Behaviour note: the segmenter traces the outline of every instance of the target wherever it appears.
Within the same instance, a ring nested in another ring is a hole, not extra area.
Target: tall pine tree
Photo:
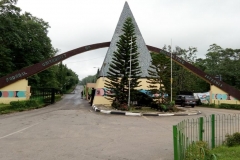
[[[107,73],[107,78],[108,78],[105,83],[105,87],[111,90],[114,94],[109,95],[108,94],[106,98],[113,101],[112,105],[113,107],[122,109],[124,109],[120,107],[126,106],[127,102],[128,102],[129,84],[129,80],[131,80],[130,83],[130,93],[131,93],[130,97],[133,97],[136,93],[135,87],[140,87],[139,82],[140,84],[139,78],[140,80],[141,67],[140,69],[138,57],[139,56],[137,44],[136,43],[135,28],[131,18],[130,17],[125,20],[125,21],[122,29],[123,33],[120,37],[119,35],[120,40],[117,43],[117,50],[113,54],[112,62],[110,63],[109,70]],[[131,63],[130,60],[130,55],[131,57]],[[131,71],[130,68],[130,64],[131,66]]]

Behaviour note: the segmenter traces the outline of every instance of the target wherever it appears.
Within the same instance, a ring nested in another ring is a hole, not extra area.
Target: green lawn
[[[0,104],[0,108],[5,107],[11,106],[9,105],[11,104]]]
[[[215,147],[212,151],[211,149],[211,153],[216,155],[217,159],[218,160],[235,160],[240,159],[240,146],[229,147],[225,146],[221,146],[216,148]]]

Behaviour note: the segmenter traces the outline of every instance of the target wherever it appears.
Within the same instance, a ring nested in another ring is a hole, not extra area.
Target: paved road
[[[184,119],[191,118],[195,118],[201,116],[207,116],[211,114],[235,113],[240,111],[219,110],[204,108],[196,108],[204,113],[198,116],[148,117],[138,117],[114,115],[110,115],[93,112],[88,103],[80,98],[80,88],[77,88],[74,94],[65,95],[63,100],[47,107],[35,110],[0,116],[0,160],[67,160],[65,159],[74,160],[173,160],[172,125],[176,124]]]

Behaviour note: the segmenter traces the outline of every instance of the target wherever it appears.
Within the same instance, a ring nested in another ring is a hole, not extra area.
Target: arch
[[[77,48],[73,50],[66,52],[54,57],[48,59],[27,67],[19,70],[0,78],[0,88],[4,87],[13,83],[21,79],[27,78],[52,66],[53,65],[73,56],[84,52],[101,48],[109,47],[110,46],[110,42],[105,42],[101,43],[98,43],[85,46]],[[238,99],[240,99],[240,91],[233,87],[221,81],[220,81],[204,72],[191,64],[180,58],[174,54],[172,54],[172,58],[175,62],[189,70],[207,82],[216,86],[227,93]],[[171,53],[170,53],[159,48],[147,45],[146,45],[149,51],[152,51],[158,53],[163,52],[166,56],[171,57]]]

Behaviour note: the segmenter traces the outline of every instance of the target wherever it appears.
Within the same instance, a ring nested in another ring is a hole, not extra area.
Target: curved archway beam
[[[64,60],[73,56],[84,52],[93,50],[101,48],[109,47],[110,46],[110,42],[105,42],[101,43],[93,44],[77,48],[73,50],[66,52],[54,57],[48,59],[27,67],[14,72],[10,74],[0,78],[0,88],[11,84],[21,79],[23,79],[31,76],[48,68],[55,64],[56,64]]]
[[[232,96],[240,100],[240,91],[237,89],[223,82],[218,80],[219,79],[214,78],[208,74],[207,74],[193,65],[187,62],[181,58],[180,58],[174,54],[172,54],[172,60],[179,64],[180,65],[184,67],[201,78],[207,82],[213,85],[214,85]],[[160,53],[160,52],[171,58],[171,53],[168,52],[158,48],[151,46],[147,45],[147,48],[151,51],[158,53]]]
[[[109,47],[110,46],[110,42],[105,42],[101,43],[93,44],[85,46],[63,53],[59,55],[40,62],[31,66],[21,69],[10,74],[0,78],[0,88],[4,87],[13,83],[21,79],[23,79],[31,76],[48,68],[55,64],[56,64],[64,60],[73,56],[84,52],[101,48]],[[231,94],[234,98],[240,99],[240,91],[233,87],[225,83],[218,80],[207,74],[191,64],[173,54],[172,55],[172,59],[177,63],[199,76],[201,78],[209,83],[214,85],[221,89],[227,93]],[[171,53],[170,53],[159,48],[147,45],[147,48],[151,51],[158,53],[164,53],[166,56],[171,57]]]

